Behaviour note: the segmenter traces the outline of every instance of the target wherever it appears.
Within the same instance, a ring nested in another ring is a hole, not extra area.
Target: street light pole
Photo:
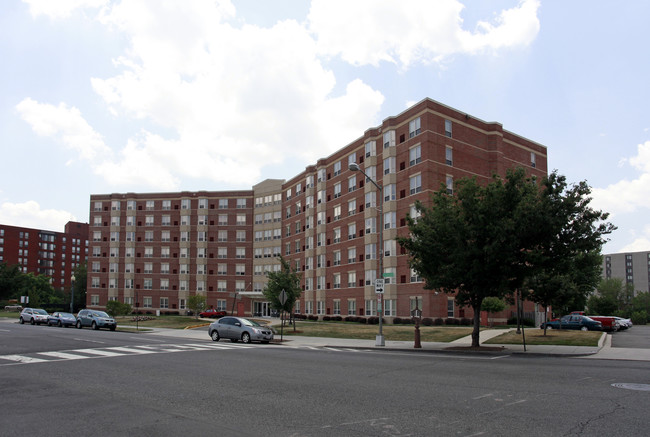
[[[384,225],[383,208],[383,187],[374,180],[363,170],[355,163],[349,163],[349,170],[354,171],[359,171],[378,189],[378,199],[377,208],[379,216],[379,242],[377,248],[380,252],[378,260],[378,268],[379,270],[377,279],[381,278],[383,282],[383,260],[384,254],[383,243],[384,245],[383,236]],[[376,346],[385,346],[385,342],[383,332],[383,293],[376,293],[377,303],[377,309],[379,317],[379,331],[376,337]]]

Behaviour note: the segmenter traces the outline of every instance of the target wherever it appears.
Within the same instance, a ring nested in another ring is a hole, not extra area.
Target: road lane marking
[[[126,355],[125,353],[121,353],[109,351],[98,349],[80,349],[74,351],[77,352],[94,355],[98,356],[109,357],[122,356]]]
[[[1,359],[3,359],[21,363],[29,363],[44,362],[49,360],[30,357],[26,356],[18,355],[3,355],[5,356],[0,356]]]
[[[86,356],[68,353],[62,352],[41,352],[37,355],[42,355],[50,357],[68,360],[84,359],[91,358],[87,356]]]

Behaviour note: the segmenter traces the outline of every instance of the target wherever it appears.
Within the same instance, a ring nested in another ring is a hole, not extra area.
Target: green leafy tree
[[[130,304],[120,302],[115,300],[107,301],[106,308],[106,312],[110,315],[114,317],[122,315],[127,315],[131,313],[132,309]]]
[[[74,308],[77,309],[86,307],[87,285],[87,263],[79,264],[73,271],[74,277]]]
[[[514,290],[520,288],[529,269],[526,250],[534,240],[537,230],[536,204],[538,188],[531,180],[526,178],[523,170],[509,171],[505,181],[497,176],[486,186],[482,186],[474,179],[462,179],[456,183],[453,194],[448,194],[444,186],[432,196],[432,204],[429,208],[420,202],[416,202],[417,217],[407,217],[410,236],[398,238],[399,243],[410,253],[410,265],[425,279],[425,288],[456,295],[455,300],[459,306],[470,306],[474,313],[473,320],[472,347],[479,347],[480,313],[483,301],[488,297],[503,298]]]
[[[20,282],[24,274],[20,271],[20,267],[17,265],[9,265],[3,262],[4,263],[0,263],[0,300],[18,299],[20,295],[18,292]]]
[[[640,312],[644,311],[648,314],[650,314],[650,292],[639,292],[632,300],[632,312]]]
[[[291,314],[297,300],[300,296],[302,290],[300,286],[301,276],[296,269],[291,267],[289,261],[280,256],[279,260],[281,264],[281,269],[277,271],[269,272],[266,286],[262,293],[271,304],[272,308],[282,311],[286,311]],[[287,299],[283,306],[280,300],[280,296],[283,289],[286,293]]]
[[[457,183],[452,196],[442,189],[432,196],[432,205],[428,208],[420,202],[416,202],[417,218],[407,217],[411,236],[397,239],[409,252],[411,265],[425,280],[425,289],[438,289],[456,295],[455,299],[459,306],[471,306],[474,312],[472,347],[479,347],[480,311],[483,300],[488,297],[505,298],[518,289],[528,290],[532,286],[537,286],[537,294],[546,302],[577,302],[596,282],[600,270],[598,254],[604,242],[603,236],[616,229],[612,224],[602,222],[608,215],[590,208],[589,187],[583,182],[568,188],[565,178],[553,173],[539,185],[536,180],[527,179],[522,169],[507,171],[505,181],[497,176],[488,184],[482,187],[473,179],[462,179]],[[542,290],[541,283],[551,281],[563,287]],[[535,277],[540,279],[536,282],[530,282]],[[550,268],[559,264],[561,268]]]
[[[486,297],[482,303],[481,310],[492,314],[500,312],[506,309],[507,305],[504,300],[496,297]]]
[[[206,307],[206,296],[198,294],[195,294],[188,297],[188,307],[194,314],[198,320],[199,313],[203,311]]]

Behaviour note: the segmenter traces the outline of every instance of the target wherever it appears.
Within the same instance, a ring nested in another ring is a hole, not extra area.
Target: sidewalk
[[[350,348],[376,350],[407,351],[415,353],[429,352],[489,354],[494,355],[520,354],[573,357],[593,359],[650,361],[650,349],[616,348],[611,348],[611,335],[604,333],[597,347],[585,346],[527,345],[525,352],[523,345],[503,345],[495,344],[485,345],[485,350],[479,351],[467,349],[471,344],[471,336],[467,336],[449,343],[431,342],[421,342],[421,348],[415,349],[413,341],[385,341],[385,346],[375,346],[375,340],[364,340],[284,335],[281,344],[279,331],[275,338],[274,343],[281,347],[306,348]],[[206,327],[182,330],[157,328],[147,333],[151,335],[157,335],[204,340],[209,340]],[[480,341],[481,345],[490,338],[503,334],[509,330],[483,330],[480,335]]]

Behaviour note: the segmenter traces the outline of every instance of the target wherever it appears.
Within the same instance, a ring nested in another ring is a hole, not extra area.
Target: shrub
[[[472,320],[468,318],[462,318],[460,321],[460,325],[467,326],[473,325],[472,324]]]
[[[308,315],[307,319],[312,321],[316,321],[320,318],[316,315],[311,314],[309,315]]]
[[[434,325],[436,326],[440,326],[444,324],[444,320],[441,318],[436,318],[434,321]]]
[[[432,326],[434,323],[433,319],[428,317],[426,317],[422,319],[421,324],[425,326]]]
[[[357,322],[363,324],[367,324],[367,319],[364,317],[357,317]]]
[[[524,326],[529,327],[535,327],[535,323],[533,319],[527,318],[522,318],[520,323]],[[508,318],[507,323],[509,325],[516,325],[517,323],[517,317],[515,316],[511,316],[513,317]]]
[[[454,318],[449,318],[445,319],[445,324],[448,325],[452,326],[453,325],[459,325],[460,323],[458,319]]]
[[[323,316],[323,321],[330,321],[331,319],[331,317],[326,315],[327,316]]]
[[[405,325],[410,325],[415,323],[413,319],[411,318],[403,318],[402,320],[401,318],[401,323]]]
[[[339,315],[335,316],[334,315],[331,319],[338,322],[342,321],[342,317]]]
[[[346,316],[344,319],[345,322],[357,322],[357,317],[355,316]]]
[[[393,320],[393,324],[398,325],[402,323],[402,319],[399,317],[395,317]]]
[[[646,325],[648,321],[648,315],[647,311],[643,310],[644,311],[639,311],[633,312],[630,318],[633,324],[638,325]]]

